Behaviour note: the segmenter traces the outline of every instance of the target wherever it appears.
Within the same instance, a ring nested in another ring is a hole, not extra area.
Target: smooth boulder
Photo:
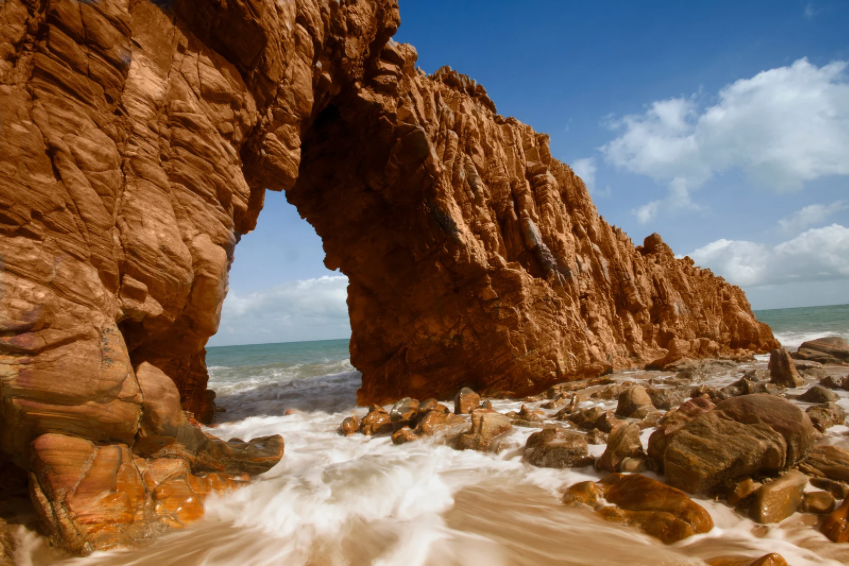
[[[633,423],[623,423],[613,429],[609,436],[607,446],[604,452],[597,462],[596,467],[601,470],[611,472],[623,471],[622,466],[627,459],[645,459],[646,456],[640,441],[640,429],[638,425]]]
[[[484,409],[479,409],[472,412],[471,416],[472,422],[469,431],[461,435],[457,441],[457,448],[462,450],[467,449],[471,449],[485,451],[489,449],[493,440],[500,435],[510,432],[513,428],[511,420],[507,415]]]
[[[784,475],[774,481],[766,483],[757,490],[754,500],[750,508],[749,515],[752,520],[759,523],[778,523],[795,513],[802,505],[807,479],[805,475],[796,470],[790,470]]]
[[[480,406],[481,400],[480,396],[470,388],[464,386],[456,395],[454,401],[454,410],[455,414],[469,414]]]
[[[804,380],[800,375],[788,352],[783,347],[770,351],[770,358],[768,368],[770,374],[771,382],[784,387],[793,388],[799,387],[804,384]]]
[[[795,359],[814,361],[824,364],[841,364],[849,362],[849,344],[845,339],[838,337],[826,337],[802,343],[794,356]]]
[[[585,435],[578,432],[570,431],[560,428],[550,427],[534,433],[528,439],[523,456],[524,461],[537,467],[560,468],[581,467],[593,464],[593,458],[588,455],[588,445]]]

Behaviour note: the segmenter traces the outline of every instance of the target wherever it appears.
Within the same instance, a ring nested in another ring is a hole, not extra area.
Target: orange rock
[[[849,542],[849,498],[846,498],[841,505],[824,519],[820,526],[820,531],[829,538],[832,542]]]
[[[771,553],[753,560],[749,558],[737,557],[721,557],[708,560],[707,563],[711,566],[788,566],[788,562],[779,554],[775,553]]]
[[[687,357],[746,355],[778,347],[768,328],[756,320],[742,290],[674,255],[656,234],[636,248],[625,233],[600,218],[583,182],[564,164],[551,157],[547,136],[498,113],[483,87],[446,67],[427,77],[416,69],[416,49],[389,41],[401,23],[396,0],[352,0],[343,4],[306,0],[281,6],[266,0],[219,2],[175,0],[166,11],[153,2],[26,2],[6,0],[3,26],[15,34],[0,58],[0,218],[2,346],[0,405],[0,458],[29,471],[40,457],[30,443],[55,431],[98,445],[104,457],[137,441],[145,458],[187,458],[194,473],[265,470],[282,454],[282,443],[270,438],[247,444],[216,441],[173,412],[176,405],[207,424],[214,412],[203,348],[218,326],[236,242],[255,227],[266,189],[282,191],[323,238],[327,265],[348,275],[352,362],[364,375],[358,401],[388,403],[406,396],[448,398],[466,384],[483,393],[529,395],[563,381],[585,378],[679,352],[688,343]],[[143,395],[146,363],[171,380],[177,393],[161,400]],[[71,505],[44,485],[63,482],[41,467],[44,507]],[[75,549],[85,546],[55,521],[46,526]],[[160,413],[148,420],[141,404]]]

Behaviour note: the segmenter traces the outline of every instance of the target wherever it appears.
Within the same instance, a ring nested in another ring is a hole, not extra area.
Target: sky
[[[745,290],[754,310],[849,303],[849,32],[849,1],[634,1],[400,0],[402,24],[394,39],[416,46],[419,66],[429,74],[446,64],[483,84],[501,115],[514,117],[551,136],[552,155],[572,166],[588,185],[601,216],[625,230],[636,243],[658,231],[678,256],[686,255]],[[281,194],[269,192],[255,232],[244,236],[236,251],[220,329],[209,345],[298,341],[349,337],[345,277],[324,267],[321,240]]]

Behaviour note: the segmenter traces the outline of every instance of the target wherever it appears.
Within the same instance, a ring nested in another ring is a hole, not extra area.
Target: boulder
[[[805,488],[807,484],[807,476],[796,470],[791,470],[774,481],[764,484],[755,494],[754,500],[749,510],[749,515],[752,520],[759,523],[778,523],[795,513],[802,505]]]
[[[584,505],[594,507],[601,497],[603,497],[603,492],[595,482],[589,481],[584,481],[570,486],[565,492],[562,501],[565,505],[575,506]]]
[[[393,431],[397,431],[405,427],[414,427],[416,423],[416,419],[419,413],[419,401],[409,397],[405,397],[395,403],[389,413]]]
[[[584,434],[559,428],[550,427],[534,433],[528,439],[523,456],[524,461],[537,467],[559,468],[582,467],[592,465],[595,460],[588,455],[588,445]]]
[[[611,472],[617,472],[621,471],[622,461],[627,458],[645,458],[646,454],[643,450],[640,439],[640,429],[635,423],[622,423],[611,431],[605,451],[596,463],[596,467],[601,470]]]
[[[510,418],[503,414],[482,409],[479,409],[472,412],[471,417],[472,421],[470,430],[458,437],[457,448],[462,450],[467,449],[471,449],[485,451],[489,449],[492,441],[497,437],[512,430],[512,423]]]
[[[805,378],[817,379],[820,380],[825,378],[829,375],[826,369],[821,364],[817,362],[794,359],[794,364],[798,372]]]
[[[841,364],[849,362],[849,344],[845,339],[838,337],[826,337],[802,343],[794,356],[796,359],[813,361],[825,364]]]
[[[711,531],[714,525],[709,513],[681,491],[668,486],[658,481],[639,474],[632,475],[610,474],[602,482],[604,498],[616,508],[609,507],[598,510],[605,519],[617,521],[621,520],[659,539],[667,545],[696,534],[703,534]]]
[[[544,419],[545,413],[541,411],[531,411],[524,403],[518,413],[508,413],[512,420],[514,425],[530,428],[542,428],[544,424]]]
[[[809,483],[814,487],[828,492],[833,495],[836,499],[841,500],[849,497],[849,484],[842,482],[833,480],[823,477],[809,477]]]
[[[648,456],[654,460],[659,467],[658,471],[662,472],[664,454],[669,438],[691,420],[697,416],[713,410],[716,406],[710,401],[703,398],[695,398],[687,401],[677,408],[669,411],[662,418],[658,429],[650,436],[648,448]]]
[[[340,428],[340,432],[346,436],[349,436],[356,433],[359,429],[360,425],[358,417],[355,415],[351,415],[353,416],[346,417],[343,421]]]
[[[667,483],[672,486],[691,493],[709,494],[716,493],[727,481],[765,473],[774,473],[784,468],[787,461],[787,445],[781,434],[764,424],[743,424],[733,419],[719,409],[696,417],[666,438],[666,446],[662,453],[662,461]],[[661,446],[656,448],[650,444],[654,458],[658,457]]]
[[[849,542],[849,498],[846,498],[841,505],[824,519],[820,526],[820,532],[832,541],[836,543]]]
[[[787,458],[786,467],[791,466],[804,458],[813,445],[818,436],[808,416],[796,405],[780,397],[760,394],[755,394],[728,399],[718,404],[716,408],[736,421],[745,424],[763,423],[783,436],[787,445]]]
[[[404,426],[393,432],[392,437],[392,441],[394,445],[399,445],[411,442],[418,440],[419,436],[408,426]]]
[[[360,427],[360,432],[368,436],[379,434],[393,433],[393,427],[390,415],[386,410],[379,406],[373,405],[367,415],[362,419]]]
[[[807,391],[798,397],[800,401],[811,403],[826,403],[839,400],[839,396],[827,388],[820,385],[815,385],[807,390]]]
[[[727,500],[730,505],[737,505],[757,492],[761,488],[763,484],[756,482],[751,478],[746,478],[741,481],[735,482],[731,482],[731,488],[727,494]]]
[[[806,513],[819,514],[828,514],[835,510],[836,502],[834,495],[827,491],[816,491],[805,493],[801,510]]]
[[[679,389],[661,388],[650,388],[646,390],[651,402],[655,408],[663,410],[668,410],[678,406],[685,401],[685,393]]]
[[[768,367],[770,374],[771,382],[784,387],[795,388],[804,385],[804,380],[799,374],[788,352],[783,347],[770,351],[770,358]]]
[[[480,396],[470,388],[464,386],[456,395],[454,399],[454,410],[455,414],[469,414],[480,406],[481,400]]]
[[[779,553],[770,553],[755,559],[743,557],[730,556],[718,557],[706,561],[709,566],[788,566],[787,562]]]
[[[644,387],[640,386],[635,386],[627,389],[621,393],[618,398],[618,403],[615,415],[619,417],[642,418],[655,409],[651,398]]]
[[[831,402],[809,407],[806,411],[813,425],[818,431],[823,432],[832,426],[844,424],[847,415],[845,410],[836,402]]]
[[[849,451],[835,446],[827,445],[816,446],[799,466],[800,470],[810,476],[814,477],[825,478],[836,481],[845,482],[849,482]]]
[[[832,375],[828,375],[820,380],[820,385],[827,388],[832,389],[838,389],[849,390],[849,376],[844,377],[840,377]]]
[[[659,426],[663,418],[663,414],[658,411],[651,411],[641,420],[637,424],[641,431],[649,428],[653,428]]]
[[[419,419],[415,430],[418,436],[431,437],[446,434],[450,436],[454,436],[464,431],[467,427],[466,420],[461,416],[436,410],[432,410]]]

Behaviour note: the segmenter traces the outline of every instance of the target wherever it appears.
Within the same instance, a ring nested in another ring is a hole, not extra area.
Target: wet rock
[[[829,375],[820,363],[811,361],[798,360],[794,360],[794,364],[798,372],[805,378],[817,379],[818,380],[825,378]]]
[[[562,394],[558,394],[555,398],[548,401],[542,403],[541,408],[549,410],[558,409],[562,408],[568,405],[571,399],[571,397]]]
[[[784,468],[786,461],[786,442],[780,434],[764,424],[741,424],[721,411],[715,410],[694,418],[666,439],[666,446],[661,455],[667,483],[672,486],[693,493],[712,494],[727,481],[763,473],[772,473]],[[661,437],[655,447],[651,441],[652,457],[657,458],[662,447]]]
[[[809,483],[815,487],[831,493],[836,499],[841,500],[849,496],[849,484],[843,482],[837,481],[822,477],[809,477]]]
[[[771,382],[781,386],[792,388],[800,387],[804,384],[804,380],[799,374],[788,352],[783,348],[779,348],[770,352],[770,358],[768,367],[770,374]]]
[[[491,401],[489,400],[484,400],[480,406],[481,409],[488,410],[493,410],[493,406]]]
[[[589,385],[589,380],[585,379],[557,384],[549,388],[546,394],[549,399],[553,399],[559,395],[564,395],[587,388]]]
[[[749,510],[749,516],[753,521],[763,524],[780,522],[795,513],[802,505],[804,491],[807,484],[807,476],[796,470],[791,470],[774,481],[764,484],[755,494],[754,500]]]
[[[839,395],[820,385],[815,385],[807,390],[806,392],[799,397],[799,400],[810,403],[826,403],[839,400]]]
[[[728,360],[707,359],[701,360],[689,360],[683,363],[678,363],[676,368],[670,368],[678,372],[676,376],[683,381],[688,382],[699,382],[717,376],[735,368],[736,364],[732,361]]]
[[[415,420],[418,415],[419,401],[410,397],[406,397],[396,402],[393,406],[389,413],[393,431],[397,431],[406,426],[411,427],[415,426]]]
[[[647,467],[645,458],[636,458],[626,457],[620,462],[619,471],[623,473],[641,473],[646,471]]]
[[[617,472],[621,471],[621,465],[623,460],[627,458],[646,458],[640,440],[640,429],[636,424],[630,423],[622,423],[611,431],[605,451],[596,463],[596,467],[601,470],[611,472]]]
[[[846,498],[840,506],[826,517],[820,525],[820,532],[832,541],[836,543],[849,542],[849,498]]]
[[[616,399],[619,397],[623,389],[622,386],[616,385],[612,385],[602,390],[594,392],[589,396],[593,399],[609,400]]]
[[[599,510],[599,514],[606,519],[625,522],[668,544],[678,541],[693,535],[707,533],[715,527],[708,512],[682,492],[650,478],[638,474],[632,475],[611,474],[601,482],[605,499],[616,507],[607,507]]]
[[[723,401],[717,405],[717,409],[723,412],[738,422],[745,424],[763,423],[783,436],[787,446],[787,458],[786,467],[791,466],[804,458],[811,448],[818,436],[808,416],[798,407],[785,399],[768,395],[757,394],[738,397]]]
[[[471,389],[467,387],[463,387],[456,395],[454,401],[454,410],[455,414],[469,414],[480,406],[481,399],[480,396]]]
[[[826,337],[802,343],[794,356],[796,359],[813,361],[825,364],[839,364],[849,362],[849,344],[845,339],[837,337]]]
[[[727,500],[730,505],[735,506],[758,491],[763,484],[756,482],[751,478],[745,478],[744,480],[737,482],[731,482],[731,488],[727,495]]]
[[[657,427],[663,419],[663,414],[657,411],[650,412],[640,421],[637,424],[641,430]]]
[[[654,461],[652,465],[656,465],[660,474],[663,470],[663,459],[669,438],[691,420],[697,416],[713,410],[716,406],[710,401],[703,398],[695,398],[687,401],[677,408],[666,413],[661,420],[659,428],[650,435],[648,450],[648,456]]]
[[[373,405],[366,416],[362,419],[360,427],[360,432],[368,436],[379,434],[393,433],[393,427],[390,415],[386,410],[379,406]]]
[[[544,418],[545,414],[541,411],[531,411],[527,406],[523,404],[519,412],[512,415],[510,415],[515,426],[519,426],[531,428],[542,428],[544,425]]]
[[[720,557],[711,559],[706,562],[710,566],[788,566],[787,562],[779,553],[770,553],[754,560],[750,558],[742,557]]]
[[[849,482],[849,451],[835,446],[827,445],[820,445],[811,450],[806,459],[799,465],[799,469],[810,476],[830,479],[836,481]]]
[[[582,467],[592,465],[595,460],[588,455],[588,448],[585,436],[581,433],[553,427],[544,429],[531,435],[528,439],[523,456],[523,461],[539,467],[559,468]]]
[[[472,412],[471,416],[472,422],[470,430],[460,436],[457,442],[457,449],[470,449],[484,451],[488,450],[492,441],[497,437],[511,431],[513,427],[509,417],[499,413],[480,409]]]
[[[815,492],[809,492],[804,494],[804,498],[801,510],[806,513],[821,514],[828,514],[835,510],[836,504],[835,498],[833,494],[826,491],[817,491]]]
[[[358,432],[360,425],[358,417],[355,414],[344,419],[340,428],[341,433],[345,435],[345,436],[349,436]]]
[[[838,389],[849,390],[849,376],[843,377],[830,375],[825,377],[820,380],[820,385],[827,388],[832,389]]]
[[[587,443],[591,445],[597,445],[606,444],[608,441],[608,434],[598,429],[594,429],[586,434]]]
[[[418,435],[408,426],[404,426],[392,433],[392,441],[394,445],[399,445],[418,440]]]
[[[617,408],[615,413],[618,417],[641,418],[645,417],[649,412],[656,409],[652,404],[652,400],[644,387],[640,386],[634,386],[624,391],[619,395]]]
[[[418,409],[419,414],[424,414],[431,411],[436,411],[446,413],[451,411],[446,406],[439,403],[436,399],[432,398],[428,398],[420,403]]]
[[[737,396],[747,395],[760,393],[764,394],[777,395],[782,389],[773,383],[751,381],[745,377],[729,385],[716,392],[716,397],[721,400]]]
[[[460,415],[433,410],[429,412],[418,421],[415,431],[420,436],[432,437],[437,435],[448,434],[452,432],[456,435],[462,433],[467,426],[466,420]]]
[[[561,501],[566,505],[575,506],[584,505],[594,507],[599,500],[603,495],[602,491],[595,482],[589,481],[583,481],[568,487]]]
[[[591,407],[571,414],[563,413],[562,416],[580,428],[586,430],[590,430],[595,427],[595,424],[598,419],[604,415],[605,411],[602,407]]]
[[[655,408],[663,410],[668,410],[678,406],[685,401],[685,395],[683,391],[675,389],[665,388],[649,388],[646,391],[650,398],[651,403]]]
[[[624,421],[617,419],[614,415],[612,411],[605,411],[592,423],[592,427],[601,430],[602,432],[609,433],[617,426],[623,423]]]
[[[829,402],[818,406],[809,407],[806,411],[813,425],[818,431],[823,432],[829,428],[836,425],[843,425],[847,416],[846,412],[837,402]]]

